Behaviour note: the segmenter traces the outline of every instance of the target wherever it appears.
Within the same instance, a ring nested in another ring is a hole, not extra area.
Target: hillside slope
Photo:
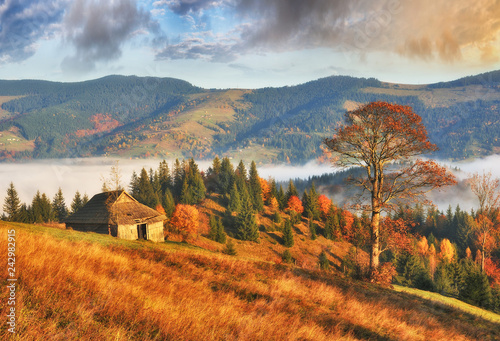
[[[264,163],[281,162],[302,163],[322,156],[321,143],[324,137],[331,136],[346,112],[361,103],[380,100],[413,106],[415,112],[422,116],[424,125],[428,128],[430,139],[440,147],[439,157],[451,159],[462,159],[498,153],[500,149],[500,70],[449,82],[426,85],[409,85],[384,83],[377,80],[344,76],[328,77],[295,86],[278,88],[209,90],[198,88],[184,81],[169,78],[110,76],[90,81],[75,83],[63,83],[27,80],[15,81],[0,81],[0,134],[15,134],[15,141],[0,141],[0,160],[11,159],[113,155],[129,157],[193,157],[199,159],[209,159],[217,155],[253,159]]]
[[[6,255],[6,230],[16,230],[16,264],[18,283],[16,290],[17,334],[20,339],[172,340],[403,340],[494,340],[500,338],[500,324],[451,307],[399,292],[369,284],[349,281],[334,273],[278,264],[240,256],[232,257],[185,244],[168,242],[157,244],[146,242],[118,240],[112,237],[44,227],[0,222],[1,252]],[[7,334],[7,326],[2,322],[0,333],[3,339]],[[7,274],[4,266],[2,273],[2,282],[5,286]],[[4,303],[7,293],[3,289],[0,299]],[[7,306],[2,304],[1,313],[5,317]],[[245,245],[237,245],[238,253]]]

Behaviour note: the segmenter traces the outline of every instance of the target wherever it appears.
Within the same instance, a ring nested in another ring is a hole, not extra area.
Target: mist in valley
[[[109,178],[111,168],[117,160],[113,158],[87,158],[83,159],[68,159],[36,161],[20,163],[0,163],[0,189],[1,211],[9,184],[13,182],[22,203],[30,204],[37,190],[46,194],[51,200],[61,187],[68,207],[76,192],[87,194],[89,198],[101,191],[103,179]],[[474,172],[491,171],[494,177],[500,178],[500,154],[465,162],[452,162],[444,161],[439,163],[449,166],[457,177],[459,184],[440,191],[432,191],[428,197],[443,211],[450,205],[454,208],[457,204],[466,211],[477,207],[477,200],[463,180]],[[332,173],[338,171],[329,164],[320,164],[312,161],[306,164],[298,166],[284,165],[258,165],[259,175],[265,179],[273,178],[279,182],[286,182],[290,179],[307,179],[312,176],[319,176],[326,173]],[[121,178],[121,183],[127,190],[133,171],[139,173],[142,168],[156,170],[161,160],[157,159],[140,159],[136,160],[122,159],[118,162]],[[325,194],[332,198],[336,204],[342,205],[350,199],[346,194],[344,186],[335,186],[333,191],[329,186],[317,186],[317,191],[321,194]],[[206,171],[211,166],[211,161],[197,161],[200,170]],[[173,160],[167,160],[172,171]],[[235,168],[239,160],[232,160]]]

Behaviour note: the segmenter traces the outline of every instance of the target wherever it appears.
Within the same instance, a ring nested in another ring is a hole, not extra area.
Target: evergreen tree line
[[[11,182],[7,190],[6,197],[4,201],[2,220],[14,222],[31,223],[62,222],[68,215],[76,212],[89,201],[87,194],[82,195],[77,191],[68,209],[61,189],[60,187],[52,200],[44,193],[36,192],[30,205],[21,202],[14,184]]]

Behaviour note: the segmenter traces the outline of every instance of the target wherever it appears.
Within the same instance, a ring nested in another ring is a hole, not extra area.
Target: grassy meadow
[[[479,316],[476,311],[468,311],[401,291],[396,291],[367,283],[351,281],[333,271],[323,271],[245,257],[244,245],[236,244],[239,256],[230,256],[189,244],[172,242],[158,243],[120,240],[109,236],[63,230],[57,228],[0,222],[1,255],[7,255],[7,230],[16,229],[16,266],[18,281],[16,296],[17,322],[15,340],[306,340],[496,340],[500,338],[500,324],[498,320]],[[0,325],[0,338],[5,340],[8,334],[6,322]],[[7,270],[2,266],[2,287],[6,287]],[[6,302],[8,292],[3,288],[0,301]],[[1,315],[5,317],[7,306],[1,304]]]

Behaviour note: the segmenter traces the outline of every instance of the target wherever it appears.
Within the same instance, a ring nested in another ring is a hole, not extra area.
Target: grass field
[[[237,243],[238,256],[230,256],[183,243],[159,243],[119,240],[112,237],[39,226],[0,222],[0,254],[7,255],[7,230],[15,230],[17,283],[16,294],[16,313],[17,319],[15,340],[289,340],[498,340],[500,336],[500,324],[466,311],[403,292],[398,292],[366,283],[350,281],[333,271],[322,271],[263,261],[242,256],[248,244],[261,245],[253,243]],[[6,319],[7,290],[2,290],[0,296],[0,314]],[[9,334],[6,323],[0,323],[0,339],[6,339]],[[2,286],[6,286],[7,270],[2,267]]]

